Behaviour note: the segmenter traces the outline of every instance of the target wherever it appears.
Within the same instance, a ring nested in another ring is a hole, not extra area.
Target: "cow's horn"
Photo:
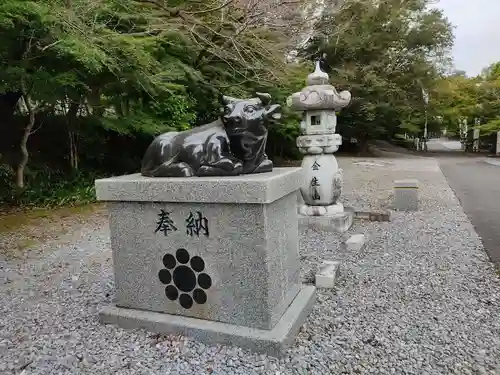
[[[270,104],[271,100],[271,95],[267,93],[256,93],[256,95],[261,101],[264,106],[266,106]]]
[[[228,96],[223,95],[222,98],[222,100],[223,104],[227,105],[236,103],[237,101],[238,103],[238,99]]]

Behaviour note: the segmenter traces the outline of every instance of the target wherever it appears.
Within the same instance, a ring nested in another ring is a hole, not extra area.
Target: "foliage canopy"
[[[382,0],[377,2],[369,1],[347,1],[340,11],[333,14],[325,14],[318,26],[318,32],[314,41],[307,51],[309,56],[324,56],[324,68],[330,73],[336,86],[351,89],[354,98],[351,106],[341,112],[339,122],[339,132],[344,136],[358,138],[363,144],[366,140],[383,137],[391,137],[398,132],[407,131],[416,133],[420,132],[423,126],[424,102],[422,98],[422,88],[430,89],[445,67],[443,63],[452,44],[453,38],[451,26],[439,10],[427,8],[427,1],[423,0]]]
[[[340,7],[328,6],[314,25],[303,15],[310,12],[310,0],[228,0],[4,0],[0,5],[0,132],[7,135],[0,140],[1,162],[7,165],[1,175],[15,175],[8,192],[0,195],[11,197],[30,189],[29,182],[42,180],[37,170],[61,170],[66,172],[50,174],[57,182],[67,173],[81,175],[66,179],[80,181],[82,174],[136,172],[142,154],[154,135],[171,130],[181,130],[213,120],[218,114],[220,93],[247,98],[258,91],[271,93],[274,101],[283,104],[285,114],[280,124],[270,129],[268,151],[271,156],[295,157],[299,116],[286,109],[286,98],[302,88],[315,60],[321,58],[334,86],[353,91],[353,103],[340,113],[338,131],[348,141],[352,136],[364,144],[368,139],[393,137],[397,133],[407,132],[418,134],[423,127],[426,112],[431,117],[452,101],[455,89],[446,86],[442,75],[447,67],[447,54],[453,39],[451,26],[439,11],[428,9],[426,0],[346,0]],[[301,31],[312,29],[311,39],[300,53],[303,58],[299,63],[285,64],[285,56]],[[436,99],[426,109],[422,98],[422,87],[429,91]],[[460,111],[474,102],[467,96]],[[498,69],[491,68],[489,75],[498,77]],[[449,116],[463,115],[456,107]],[[28,177],[28,188],[25,183],[25,173]]]

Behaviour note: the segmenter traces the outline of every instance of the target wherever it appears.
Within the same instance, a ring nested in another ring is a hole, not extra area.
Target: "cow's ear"
[[[276,104],[270,106],[266,113],[267,116],[273,118],[271,119],[277,120],[281,118],[281,106]]]
[[[271,100],[271,95],[267,93],[258,93],[257,91],[256,95],[260,100],[263,105],[263,106],[267,107],[270,104]]]
[[[228,96],[223,95],[222,98],[222,102],[225,106],[226,105],[234,104],[239,101],[238,99]]]

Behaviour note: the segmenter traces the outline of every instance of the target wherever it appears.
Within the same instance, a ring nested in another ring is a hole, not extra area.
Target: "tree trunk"
[[[102,117],[105,111],[105,109],[101,102],[101,98],[100,87],[96,86],[92,86],[91,88],[91,92],[89,93],[88,98],[89,103],[92,110],[92,115],[96,116],[97,117]]]
[[[363,156],[367,156],[369,153],[368,140],[365,138],[358,138],[359,150],[360,155]]]
[[[78,170],[78,166],[79,162],[78,157],[77,144],[76,133],[72,130],[69,129],[68,132],[69,149],[70,165],[71,169],[76,170]]]
[[[69,109],[67,113],[69,150],[70,165],[73,170],[78,170],[79,166],[78,151],[77,142],[76,121],[78,112],[80,105],[80,101],[73,101],[71,104]]]
[[[25,92],[23,96],[29,115],[28,122],[24,130],[20,143],[21,158],[18,165],[16,169],[16,185],[18,189],[24,189],[25,185],[24,177],[26,165],[28,164],[29,157],[29,153],[27,147],[27,143],[32,130],[35,123],[35,109],[30,96]]]

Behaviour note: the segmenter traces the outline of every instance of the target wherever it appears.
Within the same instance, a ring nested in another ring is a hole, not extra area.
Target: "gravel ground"
[[[113,284],[106,216],[94,214],[83,227],[75,227],[72,244],[45,243],[54,251],[35,252],[36,256],[20,262],[0,259],[0,374],[263,374],[278,375],[303,374],[500,374],[500,283],[493,267],[489,262],[478,237],[433,159],[341,159],[345,180],[345,204],[361,210],[386,210],[390,202],[392,180],[400,178],[417,178],[422,182],[420,211],[415,213],[393,213],[391,223],[356,223],[350,233],[364,233],[368,239],[367,247],[360,252],[350,253],[340,243],[340,237],[313,231],[302,232],[301,249],[304,279],[323,259],[336,259],[342,262],[341,274],[336,291],[318,290],[318,299],[294,346],[280,359],[247,353],[237,348],[220,346],[206,346],[181,337],[157,335],[141,331],[124,331],[115,327],[98,325],[96,310],[101,304],[110,302],[113,296]]]

